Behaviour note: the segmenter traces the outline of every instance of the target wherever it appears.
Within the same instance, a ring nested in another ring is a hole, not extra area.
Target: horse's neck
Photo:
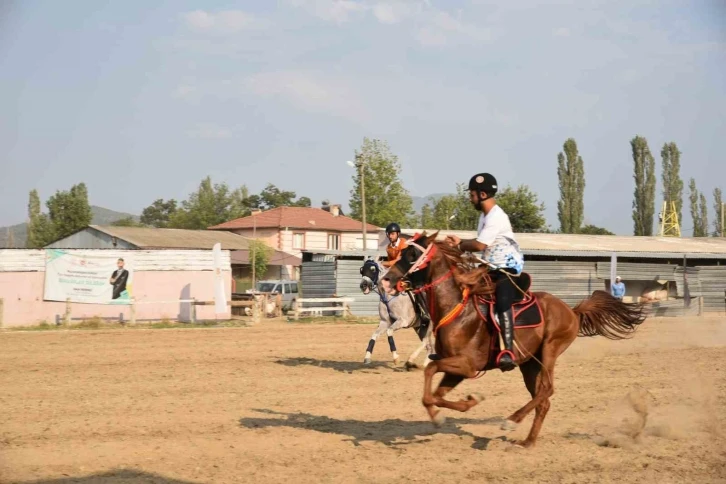
[[[456,305],[462,301],[463,294],[453,275],[435,285],[432,289],[434,296],[434,303],[438,318],[442,317],[452,310]],[[429,283],[435,282],[447,275],[451,268],[444,260],[436,260],[432,261],[431,280]]]

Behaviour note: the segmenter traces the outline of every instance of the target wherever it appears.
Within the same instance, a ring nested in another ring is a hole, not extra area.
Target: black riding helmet
[[[471,177],[469,184],[469,190],[475,190],[477,193],[482,192],[486,193],[489,197],[493,197],[497,192],[498,187],[495,177],[488,173],[480,173]]]
[[[387,225],[386,229],[386,233],[387,235],[391,233],[396,232],[400,234],[401,230],[400,226],[396,223],[391,223]]]

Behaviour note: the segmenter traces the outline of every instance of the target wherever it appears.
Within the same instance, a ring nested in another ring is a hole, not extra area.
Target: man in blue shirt
[[[611,287],[611,294],[619,300],[622,300],[625,293],[625,285],[621,281],[621,277],[617,276],[615,280]]]

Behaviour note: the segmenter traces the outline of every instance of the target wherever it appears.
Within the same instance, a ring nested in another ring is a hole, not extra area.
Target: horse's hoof
[[[532,447],[533,443],[526,440],[520,440],[512,442],[512,448],[517,449],[527,449]]]
[[[393,360],[393,364],[396,365],[398,365],[400,361],[397,357],[396,359]]]
[[[483,401],[484,401],[485,397],[482,395],[478,393],[474,393],[467,396],[468,401],[469,400],[474,400],[477,404]]]
[[[364,360],[364,364],[367,365],[371,364],[372,362],[371,358],[365,358]]]
[[[405,369],[409,371],[416,369],[418,369],[418,365],[409,361],[408,360],[405,364]]]
[[[446,417],[440,412],[439,412],[433,417],[432,418],[432,423],[433,423],[435,427],[440,428],[445,423],[446,419]]]
[[[518,424],[508,419],[506,419],[502,424],[500,428],[502,429],[500,430],[511,431],[516,430]]]

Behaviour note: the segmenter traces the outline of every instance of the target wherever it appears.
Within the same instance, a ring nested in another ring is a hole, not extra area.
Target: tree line
[[[365,204],[368,222],[382,228],[393,221],[405,226],[434,230],[473,230],[477,225],[479,214],[469,202],[468,186],[457,183],[454,193],[429,200],[417,214],[413,207],[413,199],[401,180],[401,164],[385,140],[364,138],[361,148],[355,151],[357,168],[352,178],[353,186],[350,192],[350,217],[362,219],[361,181],[365,181]],[[139,222],[130,217],[113,223],[118,226],[137,226],[165,228],[202,229],[251,214],[254,209],[267,210],[283,206],[311,207],[311,199],[269,184],[259,194],[251,194],[245,185],[232,189],[225,183],[215,183],[207,176],[184,201],[157,199],[143,210]],[[585,177],[584,162],[575,140],[570,138],[564,142],[562,151],[557,154],[556,163],[560,195],[557,204],[559,227],[553,230],[546,224],[544,203],[539,201],[537,194],[528,185],[508,186],[499,191],[496,200],[509,215],[515,232],[571,233],[613,235],[607,229],[585,223],[584,209]],[[89,225],[92,217],[86,184],[80,183],[65,191],[58,191],[46,201],[47,214],[42,212],[40,199],[36,190],[30,191],[28,207],[28,248],[42,247]],[[635,236],[651,236],[654,230],[656,186],[655,160],[644,137],[636,136],[630,140],[632,154],[634,184],[632,217]],[[675,142],[667,142],[661,149],[662,200],[675,203],[678,219],[682,220],[684,182],[680,177],[681,153]],[[691,178],[689,185],[689,200],[695,238],[709,236],[708,208],[705,194],[697,189],[695,179]],[[713,194],[716,215],[711,234],[718,237],[723,231],[721,224],[723,207],[722,190],[716,187]]]
[[[158,199],[143,210],[139,222],[132,217],[124,218],[110,224],[116,226],[128,226],[191,229],[199,230],[231,220],[249,215],[255,209],[267,210],[281,206],[311,207],[311,200],[307,197],[298,198],[295,192],[282,190],[272,184],[268,184],[259,194],[250,194],[245,185],[233,190],[225,183],[217,183],[213,184],[209,176],[201,181],[197,190],[193,192],[184,201]],[[36,189],[29,193],[27,241],[26,248],[41,248],[56,240],[63,238],[91,224],[92,216],[86,184],[80,183],[65,191],[58,191],[46,201],[47,212],[43,212],[39,195]]]
[[[455,193],[428,200],[419,214],[414,212],[412,199],[401,180],[401,165],[385,141],[365,138],[360,150],[355,151],[358,169],[354,175],[350,200],[351,216],[359,220],[362,214],[360,193],[362,174],[365,182],[367,221],[378,226],[384,226],[392,221],[404,225],[436,230],[472,230],[476,227],[479,214],[470,204],[467,185],[456,184]],[[508,186],[497,193],[497,201],[509,215],[515,232],[538,232],[576,234],[614,235],[606,229],[585,223],[584,196],[586,186],[584,162],[574,138],[568,138],[563,144],[563,150],[557,154],[557,171],[559,187],[559,199],[557,203],[559,227],[553,230],[546,223],[544,215],[545,205],[539,201],[536,193],[528,185]],[[655,161],[645,138],[638,135],[630,140],[633,164],[634,189],[632,207],[633,233],[637,236],[654,236],[656,185]],[[684,183],[680,175],[682,153],[674,141],[664,143],[661,152],[661,175],[663,201],[675,203],[679,224],[682,220],[683,194]],[[691,178],[689,182],[691,215],[694,223],[693,232],[694,237],[709,236],[708,208],[705,195],[697,190],[695,179]],[[713,205],[716,215],[711,234],[718,237],[722,234],[722,212],[724,208],[721,188],[713,190]]]
[[[381,227],[395,221],[401,225],[433,230],[475,230],[480,213],[470,204],[468,186],[464,184],[457,184],[453,194],[432,198],[423,206],[420,214],[415,213],[411,196],[401,181],[401,165],[385,141],[365,138],[360,151],[356,151],[357,170],[353,177],[353,187],[350,193],[351,217],[361,220],[362,208],[360,191],[362,174],[365,181],[364,189],[366,202],[367,221]],[[575,200],[576,194],[584,189],[584,172],[581,167],[582,159],[576,153],[576,146],[573,141],[566,143],[567,162],[561,153],[558,158],[561,189],[568,197],[561,207],[562,216],[560,229],[554,231],[546,224],[544,203],[539,201],[538,196],[529,186],[522,184],[516,187],[508,186],[500,190],[496,196],[497,202],[508,214],[515,232],[523,232],[613,234],[604,228],[583,224],[582,200]],[[575,166],[579,159],[580,167]]]

